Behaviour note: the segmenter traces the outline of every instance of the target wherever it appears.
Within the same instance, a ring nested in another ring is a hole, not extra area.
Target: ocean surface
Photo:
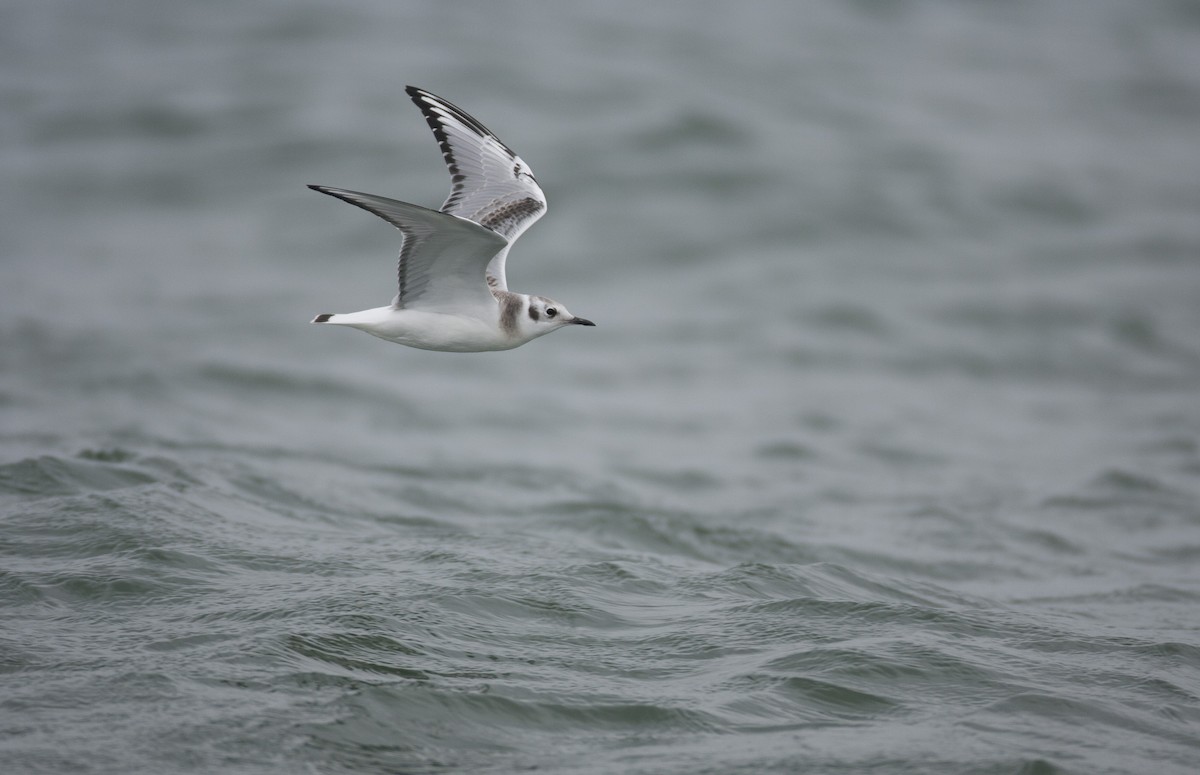
[[[1200,5],[1189,0],[965,0],[642,3],[43,0],[0,6],[0,772],[35,773],[1088,773],[1187,773],[1200,761]],[[392,297],[397,233],[372,216],[304,188],[313,182],[439,206],[450,187],[435,141],[402,88],[411,82],[474,113],[531,164],[549,197],[549,213],[519,241],[508,262],[511,287],[556,298],[598,326],[561,331],[511,352],[459,355],[408,350],[350,330],[308,326],[312,315],[382,306]]]

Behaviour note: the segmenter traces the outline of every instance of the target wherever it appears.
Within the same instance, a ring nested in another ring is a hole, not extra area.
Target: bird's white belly
[[[511,349],[521,344],[521,340],[504,334],[495,322],[491,324],[474,317],[409,309],[396,310],[390,307],[382,307],[354,313],[336,315],[328,322],[354,327],[383,339],[419,349],[456,352],[473,352]]]

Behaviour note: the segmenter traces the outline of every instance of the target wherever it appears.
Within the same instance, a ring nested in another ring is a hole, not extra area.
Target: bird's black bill
[[[578,317],[574,317],[570,322],[573,324],[588,326],[595,326],[595,323],[589,320],[582,318]]]

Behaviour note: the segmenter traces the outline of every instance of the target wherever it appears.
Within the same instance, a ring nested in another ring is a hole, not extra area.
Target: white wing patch
[[[447,101],[419,88],[410,86],[405,90],[424,115],[440,146],[452,180],[452,191],[442,207],[442,212],[470,220],[500,235],[510,244],[547,211],[546,199],[529,166],[476,119]],[[486,270],[489,280],[500,290],[506,290],[505,261],[507,251],[502,251],[492,260]]]

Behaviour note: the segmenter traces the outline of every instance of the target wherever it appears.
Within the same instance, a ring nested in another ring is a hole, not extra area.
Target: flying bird
[[[398,291],[390,305],[349,313],[324,313],[313,318],[312,323],[349,326],[392,342],[420,349],[453,352],[475,352],[511,349],[566,326],[594,326],[592,321],[571,314],[561,303],[542,296],[509,291],[504,268],[510,247],[522,233],[545,213],[547,205],[543,192],[528,165],[477,120],[453,104],[420,88],[407,86],[406,92],[420,110],[439,144],[452,179],[452,191],[439,211],[384,197],[320,185],[308,186],[373,213],[398,228],[403,237],[398,262]]]

